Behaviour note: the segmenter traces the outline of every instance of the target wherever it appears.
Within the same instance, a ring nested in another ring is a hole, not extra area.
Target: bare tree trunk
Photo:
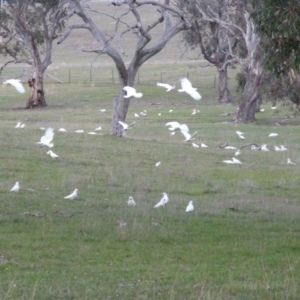
[[[260,58],[252,59],[247,75],[246,83],[244,89],[242,97],[242,101],[239,107],[238,113],[235,120],[236,123],[247,123],[255,121],[255,113],[257,109],[257,105],[261,98],[260,91],[261,84],[263,73]]]
[[[110,134],[119,137],[126,136],[122,126],[117,122],[120,121],[124,122],[126,119],[127,114],[130,102],[130,98],[124,98],[125,92],[122,88],[127,85],[129,86],[133,86],[136,73],[136,71],[132,70],[126,73],[128,74],[123,74],[119,72],[120,88],[120,92],[118,96],[114,99],[113,104],[113,114],[112,118]]]
[[[262,102],[262,98],[261,93],[259,93],[257,98],[258,98],[256,102],[256,107],[255,112],[260,112],[260,107]]]
[[[120,137],[125,136],[123,128],[118,122],[119,121],[125,122],[126,117],[129,106],[130,100],[129,98],[124,98],[124,93],[120,91],[120,94],[114,99],[113,104],[113,114],[112,118],[110,134],[116,136]]]
[[[219,70],[219,81],[218,85],[219,91],[219,97],[218,99],[219,103],[230,103],[232,99],[231,98],[230,92],[228,88],[228,83],[227,68],[223,69],[225,70]]]
[[[46,107],[47,105],[45,99],[43,85],[43,73],[40,71],[35,71],[33,76],[28,81],[29,86],[31,90],[31,94],[26,105],[26,109],[30,109],[38,107]]]

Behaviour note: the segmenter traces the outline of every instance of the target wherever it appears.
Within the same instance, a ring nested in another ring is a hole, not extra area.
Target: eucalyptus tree
[[[224,18],[224,11],[220,14],[219,10],[210,5],[206,0],[196,0],[194,13],[190,11],[193,15],[192,24],[196,29],[198,20],[209,22],[227,34],[227,45],[229,61],[239,62],[245,68],[247,73],[245,86],[243,90],[238,112],[234,122],[239,123],[246,123],[254,120],[256,111],[261,98],[260,93],[261,82],[263,75],[263,71],[262,62],[263,54],[260,48],[260,38],[256,30],[254,22],[249,16],[253,9],[248,0],[224,0],[217,3],[223,3],[223,9],[233,17]],[[242,55],[238,51],[234,51],[233,45],[237,41],[242,43],[245,51]],[[182,11],[188,10],[188,5],[192,2],[186,1],[182,1]]]
[[[284,85],[289,85],[288,90],[288,95],[291,100],[296,103],[298,109],[300,106],[300,77],[299,73],[300,65],[300,39],[299,35],[300,21],[300,5],[299,0],[252,0],[254,9],[251,15],[255,22],[257,31],[262,37],[264,41],[262,47],[265,53],[265,65],[268,70],[279,77],[279,82],[283,78],[288,75],[291,82]]]
[[[0,50],[4,55],[8,55],[13,58],[12,62],[19,63],[26,63],[32,66],[32,74],[28,81],[31,90],[31,94],[26,104],[26,108],[45,107],[46,103],[43,82],[43,76],[46,69],[51,64],[52,48],[53,42],[59,35],[63,31],[68,14],[67,6],[65,6],[68,0],[28,0],[18,1],[8,0],[7,3],[0,8],[0,34],[3,38]]]
[[[127,113],[130,103],[130,98],[124,98],[126,94],[122,87],[129,86],[133,86],[138,69],[148,60],[161,51],[166,45],[177,33],[190,27],[190,24],[186,15],[169,0],[158,1],[144,0],[122,0],[110,3],[111,12],[98,12],[103,19],[108,17],[107,22],[102,22],[102,27],[97,25],[92,17],[92,9],[87,5],[88,1],[73,0],[69,0],[70,10],[80,17],[83,23],[74,24],[69,26],[62,38],[59,41],[60,44],[69,34],[73,29],[83,28],[91,32],[97,43],[97,49],[90,49],[90,51],[100,54],[108,55],[113,61],[116,67],[119,78],[119,94],[113,101],[113,113],[110,134],[116,136],[122,137],[124,132],[119,122],[124,122],[126,118]],[[133,42],[134,49],[130,59],[122,45],[122,40],[133,35],[135,39]],[[160,34],[159,38],[155,40],[153,31],[159,30]],[[177,16],[178,18],[172,20],[172,16]],[[106,28],[111,24],[111,29]],[[151,15],[151,19],[149,21],[149,15]],[[144,14],[141,10],[144,9]]]
[[[265,60],[265,64],[269,70],[277,74],[289,73],[290,68],[299,69],[300,67],[300,39],[299,35],[300,21],[300,5],[299,0],[252,0],[254,8],[251,17],[254,19],[257,31],[264,37],[265,41],[262,45],[266,53]]]
[[[239,62],[236,55],[234,53],[240,40],[239,35],[222,27],[220,23],[207,17],[211,12],[221,20],[228,22],[237,22],[235,12],[229,4],[229,1],[219,0],[202,0],[192,1],[178,0],[178,6],[183,9],[187,10],[193,17],[194,21],[190,30],[184,32],[184,40],[186,44],[193,48],[199,47],[204,58],[206,60],[212,64],[217,68],[219,76],[218,85],[218,99],[219,103],[228,103],[232,101],[228,85],[228,81],[227,68]]]

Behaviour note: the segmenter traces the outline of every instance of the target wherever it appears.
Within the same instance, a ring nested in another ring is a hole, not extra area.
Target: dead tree
[[[73,29],[84,28],[89,30],[99,45],[98,49],[89,50],[96,53],[108,55],[114,61],[119,77],[119,94],[113,101],[113,114],[110,133],[115,136],[122,137],[124,132],[118,121],[125,121],[130,102],[130,98],[124,98],[125,93],[123,86],[133,86],[138,69],[149,59],[161,51],[175,34],[190,27],[189,21],[184,13],[172,4],[171,0],[157,1],[141,1],[127,0],[114,2],[111,7],[112,11],[110,16],[106,13],[98,12],[103,16],[110,17],[115,23],[111,36],[107,38],[104,28],[99,28],[90,16],[92,9],[86,5],[85,1],[75,0],[69,0],[70,9],[82,19],[83,24],[77,24],[69,26],[64,35],[59,41],[60,44],[69,34]],[[122,38],[129,33],[134,34],[136,38],[135,45],[135,50],[127,67],[122,56],[125,52],[122,46]],[[153,16],[158,13],[158,17],[153,17],[153,20],[147,25],[142,14],[141,9],[146,6],[148,9],[147,15],[151,9],[155,9]],[[161,29],[161,37],[156,41],[153,40],[152,31],[158,27]],[[171,19],[174,15],[179,17],[173,23]],[[124,9],[118,14],[120,10],[120,6]]]

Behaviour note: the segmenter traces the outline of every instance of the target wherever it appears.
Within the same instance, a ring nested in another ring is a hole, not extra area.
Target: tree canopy
[[[299,34],[300,22],[300,0],[252,0],[254,9],[251,15],[256,24],[256,29],[263,39],[262,47],[264,48],[265,56],[265,61],[266,67],[276,74],[283,74],[289,72],[290,68],[299,69],[300,65],[300,38]]]
[[[31,89],[31,95],[27,103],[26,108],[31,108],[39,106],[46,106],[43,88],[43,75],[48,66],[51,64],[52,48],[53,41],[59,37],[63,30],[68,16],[67,0],[45,0],[41,1],[25,0],[23,1],[8,1],[6,5],[0,8],[0,34],[3,38],[3,42],[0,46],[0,54],[12,57],[14,59],[10,62],[20,63],[22,62],[31,65],[32,69],[32,74],[28,82]]]

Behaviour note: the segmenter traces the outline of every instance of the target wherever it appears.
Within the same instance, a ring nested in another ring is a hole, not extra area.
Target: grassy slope
[[[265,104],[266,112],[257,115],[257,124],[238,126],[227,123],[232,117],[220,116],[224,111],[236,111],[236,106],[216,106],[216,90],[199,79],[194,81],[204,98],[197,106],[202,112],[194,117],[190,114],[196,103],[187,96],[174,92],[166,93],[161,89],[146,85],[138,86],[145,96],[138,100],[132,99],[127,121],[137,121],[136,127],[128,133],[128,139],[119,139],[108,136],[112,106],[112,99],[118,92],[117,85],[59,84],[45,84],[48,107],[42,110],[28,111],[13,109],[25,103],[24,95],[15,94],[10,86],[1,86],[0,119],[1,160],[0,171],[0,252],[8,262],[0,261],[0,299],[298,299],[299,291],[299,184],[299,145],[297,121],[288,107],[279,107],[278,112],[271,111],[269,104]],[[284,144],[290,151],[264,153],[244,149],[241,157],[242,165],[224,165],[221,160],[232,158],[234,151],[219,149],[218,145],[226,141],[238,147],[249,142],[266,143],[270,146]],[[183,142],[181,134],[171,137],[164,124],[174,120],[188,124],[191,130],[199,130],[197,141],[208,144],[208,149],[197,149]],[[41,126],[65,127],[69,133],[55,133],[54,150],[61,157],[55,161],[45,154],[47,150],[35,144],[42,134]],[[103,128],[103,137],[71,133],[77,129],[92,130],[100,124]],[[164,209],[153,209],[154,204],[161,198],[162,191],[169,193],[170,203]],[[79,198],[73,202],[62,199],[75,188],[79,188]],[[17,195],[8,192],[16,180],[23,187]],[[195,211],[189,214],[183,212],[189,200],[194,200]],[[128,207],[126,203],[130,194],[138,202],[137,208]],[[134,119],[134,113],[147,109],[147,118]],[[43,212],[47,217],[31,217],[23,212]],[[18,120],[27,123],[26,129],[13,129]],[[244,131],[246,141],[238,140],[234,130]],[[118,219],[128,223],[125,228],[117,228]],[[161,67],[149,64],[150,71],[160,72]],[[55,64],[59,70],[66,59],[62,57]],[[287,156],[296,162],[296,166],[286,165]],[[280,133],[275,139],[267,138],[270,132]],[[162,160],[162,164],[158,169],[153,165]],[[162,223],[161,227],[153,226],[151,222]],[[202,70],[201,74],[209,74],[210,70]],[[178,66],[169,66],[174,73]],[[107,109],[106,114],[98,111],[103,108]]]
[[[33,298],[38,299],[227,299],[297,299],[299,292],[299,268],[297,264],[299,249],[299,167],[286,165],[287,156],[299,164],[299,149],[298,130],[297,126],[234,125],[222,123],[231,119],[218,114],[236,109],[232,106],[217,106],[205,99],[199,106],[201,113],[195,116],[190,115],[195,103],[187,97],[181,102],[178,93],[166,94],[163,90],[140,86],[146,97],[132,101],[127,121],[133,120],[133,113],[146,109],[149,116],[136,120],[137,126],[128,133],[128,140],[108,136],[111,111],[111,100],[116,91],[116,86],[58,85],[46,85],[48,98],[52,105],[43,110],[32,111],[14,110],[22,96],[13,94],[9,87],[2,88],[2,96],[11,102],[2,105],[1,118],[1,178],[0,182],[1,204],[1,252],[9,262],[0,266],[1,299]],[[241,157],[242,165],[224,165],[221,160],[232,158],[232,151],[219,149],[217,145],[226,141],[238,147],[246,143],[236,137],[235,129],[245,132],[247,142],[267,143],[271,146],[284,144],[290,151],[266,153],[244,150]],[[187,123],[192,130],[199,130],[198,140],[209,145],[208,149],[197,149],[183,142],[180,133],[172,138],[163,124],[175,120]],[[55,161],[45,154],[46,150],[35,144],[42,134],[41,126],[65,127],[69,133],[56,133],[54,151],[61,157]],[[275,116],[267,105],[266,113],[259,115],[275,123],[290,112],[283,106]],[[170,204],[163,209],[152,209],[164,191],[170,195]],[[71,133],[77,129],[92,130],[101,124],[104,136]],[[79,188],[79,198],[73,202],[62,199],[75,188]],[[13,194],[8,191],[17,179],[23,187],[19,194]],[[47,219],[23,215],[25,211],[32,212],[37,211],[48,214]],[[196,210],[190,214],[183,212],[189,200],[194,200]],[[131,194],[138,203],[137,207],[127,207],[126,202]],[[28,127],[19,130],[13,128],[18,120],[24,121]],[[117,227],[118,219],[127,222],[128,226],[122,229]],[[273,130],[280,135],[273,139],[267,137]],[[162,227],[153,227],[152,222],[162,223]],[[153,165],[162,160],[162,164],[158,169]],[[100,108],[107,108],[107,113],[99,113]],[[163,106],[150,104],[164,101]],[[99,102],[98,91],[104,95]]]

